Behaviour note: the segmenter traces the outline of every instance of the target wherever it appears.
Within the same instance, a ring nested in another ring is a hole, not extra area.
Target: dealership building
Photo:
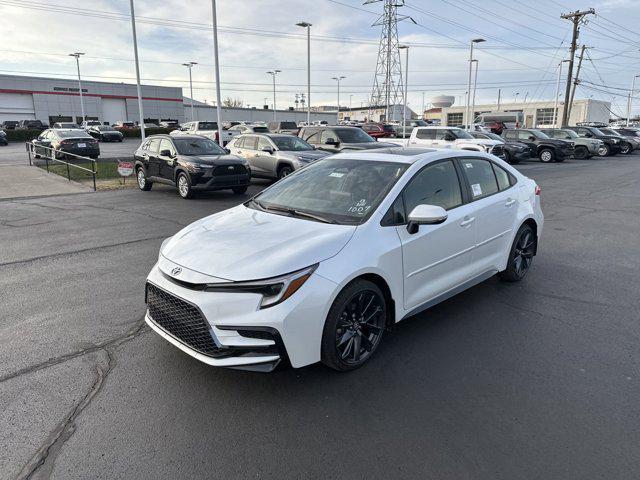
[[[0,122],[8,120],[40,120],[45,124],[51,125],[56,122],[81,122],[82,116],[79,88],[77,80],[6,75],[0,75]],[[82,94],[86,119],[99,121],[106,124],[113,124],[120,121],[139,121],[137,89],[135,84],[100,82],[82,80]],[[191,120],[191,99],[183,97],[182,88],[150,85],[142,85],[141,90],[145,123],[157,123],[161,121],[176,121],[180,123]],[[272,121],[274,116],[273,110],[253,108],[222,108],[222,117],[224,121]],[[214,106],[194,101],[193,120],[217,120],[217,112]],[[291,109],[276,111],[276,119],[280,121],[307,121],[306,111]],[[335,121],[335,112],[311,112],[311,120]]]

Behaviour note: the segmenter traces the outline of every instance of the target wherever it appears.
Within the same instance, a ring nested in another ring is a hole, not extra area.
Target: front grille
[[[146,289],[146,302],[152,320],[169,334],[190,348],[204,355],[215,357],[220,357],[233,353],[224,349],[218,348],[211,337],[209,325],[202,315],[197,307],[147,282]]]
[[[224,165],[215,167],[212,171],[212,175],[215,176],[238,175],[246,175],[247,171],[244,165]]]

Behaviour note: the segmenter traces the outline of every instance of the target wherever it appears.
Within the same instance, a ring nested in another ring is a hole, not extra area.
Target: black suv
[[[551,138],[541,131],[536,129],[508,129],[503,131],[502,136],[505,140],[519,142],[528,146],[532,156],[537,157],[542,163],[561,162],[574,155],[574,146],[573,142]]]
[[[270,133],[285,133],[294,135],[298,135],[299,128],[295,122],[291,121],[278,121],[274,122],[268,122],[268,129]]]
[[[620,137],[611,135],[607,135],[599,130],[598,128],[589,126],[570,126],[562,128],[575,131],[580,137],[597,139],[602,141],[605,144],[603,148],[598,151],[598,156],[602,157],[606,156],[615,155],[621,151],[622,143]]]
[[[212,140],[201,136],[193,135],[182,135],[174,137],[167,135],[154,135],[147,138],[134,153],[135,171],[139,188],[144,191],[150,191],[154,182],[176,186],[181,197],[192,198],[194,191],[231,189],[235,194],[244,194],[250,184],[251,172],[247,161],[229,153]]]
[[[471,134],[474,138],[502,141],[504,145],[504,160],[511,164],[516,164],[523,160],[529,159],[531,155],[529,146],[523,143],[516,141],[507,140],[492,132],[486,132],[472,131]]]
[[[333,152],[339,152],[345,150],[360,150],[381,148],[388,147],[399,147],[399,144],[391,143],[378,142],[360,128],[356,127],[340,126],[310,126],[308,127],[302,127],[298,136],[318,149]]]

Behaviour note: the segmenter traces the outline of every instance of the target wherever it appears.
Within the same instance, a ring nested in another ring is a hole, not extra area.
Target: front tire
[[[544,163],[550,163],[555,161],[555,153],[552,149],[545,148],[540,151],[538,157],[539,155],[539,160]]]
[[[181,171],[178,175],[176,183],[178,190],[179,194],[182,198],[187,199],[192,198],[193,194],[193,190],[192,189],[190,180],[187,174]]]
[[[324,364],[333,369],[340,371],[347,371],[355,369],[361,366],[369,360],[379,346],[386,326],[387,306],[384,296],[379,287],[370,281],[359,279],[346,286],[336,298],[328,314],[323,333],[321,349],[321,359]]]
[[[141,167],[139,167],[136,173],[136,177],[138,186],[140,190],[145,191],[147,191],[151,190],[153,183],[147,179],[145,170]]]
[[[281,167],[278,170],[278,179],[281,179],[289,175],[293,172],[293,170],[290,166],[286,165]]]
[[[585,159],[589,157],[589,152],[587,148],[583,146],[578,146],[580,147],[576,147],[574,153],[574,157],[579,160]]]
[[[520,227],[517,233],[509,253],[509,257],[506,269],[498,274],[503,281],[514,282],[522,280],[526,275],[530,269],[537,246],[537,238],[532,228],[529,225],[525,224]]]
[[[610,155],[611,153],[611,149],[609,145],[605,144],[599,148],[597,152],[597,153],[599,157],[605,157]]]
[[[621,145],[620,153],[623,154],[627,154],[631,153],[632,149],[631,150],[631,145],[625,143]]]

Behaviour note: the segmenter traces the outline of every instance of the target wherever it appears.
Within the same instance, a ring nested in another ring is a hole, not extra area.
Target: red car
[[[372,123],[362,124],[362,129],[368,134],[372,137],[377,138],[382,138],[395,137],[395,131],[391,125]]]

